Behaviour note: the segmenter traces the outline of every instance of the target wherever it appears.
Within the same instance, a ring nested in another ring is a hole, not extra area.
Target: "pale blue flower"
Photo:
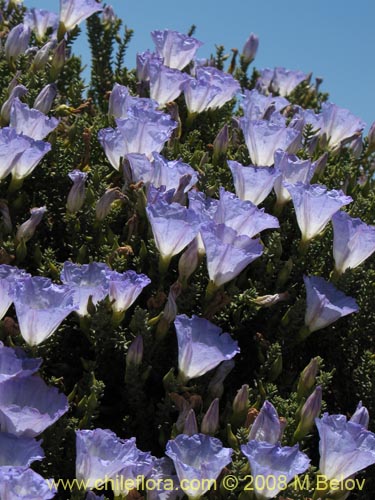
[[[340,210],[344,206],[353,201],[351,197],[345,195],[343,191],[339,190],[333,190],[329,191],[326,186],[317,184],[309,185],[298,182],[292,185],[284,183],[292,198],[295,210],[297,221],[302,234],[302,240],[306,242],[311,240],[322,232],[334,214]]]
[[[240,235],[233,229],[222,224],[207,223],[201,226],[201,233],[206,252],[208,273],[211,281],[218,287],[223,285],[238,276],[249,264],[262,255],[263,251],[263,247],[259,239],[252,239],[244,235]]]
[[[65,395],[59,392],[57,388],[47,386],[43,380],[37,376],[31,376],[29,377],[14,378],[0,384],[0,424],[2,432],[7,432],[17,436],[28,437],[33,437],[37,436],[59,419],[69,408],[68,401]]]
[[[277,179],[280,175],[280,171],[273,167],[258,167],[251,165],[245,166],[235,161],[228,160],[228,165],[232,173],[236,194],[240,199],[249,201],[256,205],[260,204],[269,194],[272,190]]]
[[[28,358],[23,350],[18,348],[14,349],[9,347],[4,346],[2,342],[0,342],[0,383],[13,378],[27,377],[35,373],[40,367],[42,363],[42,358]]]
[[[21,23],[13,27],[10,31],[6,40],[4,48],[5,55],[7,60],[16,59],[20,55],[24,53],[27,49],[29,44],[31,33],[30,27],[25,24]]]
[[[348,421],[344,415],[330,415],[326,412],[322,418],[314,420],[318,429],[320,440],[319,445],[320,459],[319,468],[321,473],[329,479],[334,479],[343,480],[375,463],[375,435],[371,432],[367,431],[363,426],[358,423]]]
[[[111,270],[106,264],[102,263],[92,262],[88,264],[81,265],[66,261],[61,272],[61,281],[68,286],[73,291],[74,297],[74,303],[78,308],[77,313],[81,316],[85,316],[88,314],[87,307],[90,296],[94,306],[108,295],[109,287],[109,282],[108,277]]]
[[[152,282],[145,274],[138,274],[131,270],[121,273],[114,271],[108,273],[109,287],[109,291],[108,291],[110,302],[114,301],[112,305],[113,310],[119,312],[126,311],[136,300],[144,288]]]
[[[48,278],[40,277],[30,277],[17,280],[12,291],[12,295],[21,334],[25,341],[31,346],[38,345],[51,336],[57,329],[65,318],[72,312],[77,309],[77,305],[74,300],[74,292],[73,287],[53,284]]]
[[[269,95],[263,95],[255,89],[251,90],[244,90],[244,97],[241,102],[241,106],[244,112],[244,116],[251,121],[258,120],[262,120],[272,111],[280,111],[290,104],[286,98]]]
[[[60,16],[59,21],[63,24],[66,31],[69,31],[96,12],[102,11],[101,4],[95,0],[60,0]]]
[[[40,111],[28,107],[27,104],[22,103],[17,97],[13,102],[10,115],[10,126],[14,128],[18,134],[23,134],[37,141],[43,139],[59,125],[59,120],[53,117],[49,118]]]
[[[48,29],[52,29],[53,33],[57,31],[59,19],[57,14],[48,10],[32,8],[25,13],[24,22],[29,27],[34,31],[35,35],[38,40],[42,40],[46,35]]]
[[[224,467],[230,463],[233,450],[230,448],[224,448],[220,440],[204,434],[196,434],[192,436],[188,436],[184,434],[180,434],[173,440],[168,441],[166,449],[166,455],[172,459],[182,488],[186,495],[191,499],[198,499],[202,497],[210,487],[209,480],[215,481]]]
[[[183,84],[187,81],[188,77],[187,73],[183,73],[177,69],[173,69],[158,62],[150,62],[148,70],[150,83],[150,97],[159,103],[160,106],[164,106],[167,103],[175,100],[182,92]]]
[[[258,166],[272,166],[274,163],[274,153],[278,148],[290,153],[295,153],[299,148],[301,140],[301,133],[297,130],[286,126],[280,123],[270,122],[266,120],[251,120],[246,117],[240,118],[240,124],[250,156],[252,163]]]
[[[366,224],[358,218],[351,218],[346,212],[340,211],[332,216],[333,232],[333,254],[335,262],[335,268],[337,272],[342,273],[349,269],[355,268],[363,263],[375,250],[375,226],[371,226]]]
[[[261,500],[275,498],[281,489],[278,487],[279,483],[279,479],[286,479],[286,484],[290,482],[295,476],[304,472],[308,469],[311,460],[303,453],[299,449],[298,445],[291,447],[287,446],[283,447],[279,444],[274,444],[253,440],[247,444],[241,446],[241,450],[248,460],[250,464],[252,476],[255,478],[260,477],[264,478],[264,481],[254,481],[254,490],[257,498]]]
[[[0,498],[6,500],[48,500],[54,498],[57,493],[53,479],[45,479],[31,469],[26,469],[23,467],[0,467]]]
[[[190,318],[185,315],[178,315],[174,321],[178,343],[178,359],[179,371],[185,380],[200,377],[217,366],[223,361],[231,359],[239,352],[238,343],[232,339],[228,333],[222,333],[222,329],[213,324],[204,318],[200,318],[194,315]]]
[[[356,301],[339,290],[331,283],[324,280],[323,278],[315,276],[304,276],[304,281],[306,289],[306,303],[305,324],[311,332],[324,328],[336,321],[340,318],[352,313],[359,311]]]
[[[197,51],[202,44],[199,40],[176,31],[168,30],[159,31],[155,30],[150,34],[155,45],[157,53],[163,58],[164,65],[181,70],[185,68],[194,57]]]
[[[5,466],[18,467],[29,467],[34,461],[43,459],[45,455],[40,445],[41,445],[42,441],[37,441],[33,438],[29,437],[17,437],[6,432],[0,432],[0,469]]]
[[[1,264],[0,267],[0,319],[2,319],[5,315],[13,301],[12,294],[12,290],[16,281],[21,278],[31,276],[24,271],[17,268],[18,267]]]

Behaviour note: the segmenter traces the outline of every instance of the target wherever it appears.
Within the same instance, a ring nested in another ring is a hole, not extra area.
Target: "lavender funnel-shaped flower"
[[[275,498],[281,489],[276,486],[279,484],[279,479],[285,479],[286,484],[290,482],[295,476],[304,472],[308,469],[311,460],[303,453],[299,451],[298,445],[291,447],[287,446],[283,447],[279,444],[274,444],[253,440],[247,444],[241,446],[241,450],[248,460],[250,464],[251,470],[253,476],[266,478],[271,477],[275,480],[271,482],[266,481],[254,485],[254,489],[256,497],[261,500]]]
[[[2,264],[0,267],[0,319],[2,319],[5,315],[13,301],[12,294],[12,290],[16,281],[21,278],[30,276],[28,273],[13,266]]]
[[[135,272],[130,270],[123,273],[120,273],[113,271],[108,274],[109,286],[109,298],[111,302],[113,301],[112,307],[115,312],[125,312],[134,303],[145,287],[151,283],[151,281],[145,274],[138,274]]]
[[[302,234],[302,241],[307,242],[320,234],[331,219],[333,215],[346,205],[353,201],[351,197],[346,195],[340,190],[333,190],[329,191],[325,186],[317,184],[309,185],[298,182],[293,185],[285,183],[284,185],[291,195],[295,210],[297,221]]]
[[[36,37],[39,41],[43,40],[46,35],[48,29],[52,29],[54,33],[57,31],[59,19],[57,14],[48,10],[32,8],[26,12],[24,19],[24,23],[31,28],[34,32]]]
[[[359,311],[356,301],[339,290],[331,283],[324,280],[323,278],[315,276],[304,276],[304,281],[306,289],[306,303],[305,324],[310,333],[323,328],[335,322],[340,318],[352,313]]]
[[[45,455],[40,445],[42,441],[37,441],[33,438],[27,437],[17,437],[12,434],[4,432],[0,432],[0,470],[5,466],[18,467],[29,467],[34,461],[43,459]]]
[[[208,223],[201,226],[201,233],[206,252],[208,274],[215,287],[219,287],[230,281],[239,275],[243,269],[257,258],[263,253],[263,247],[258,239],[252,239],[243,235],[238,235],[237,232],[223,224]]]
[[[258,167],[251,165],[245,166],[235,161],[228,160],[228,165],[232,173],[233,181],[235,187],[236,195],[242,200],[250,201],[255,205],[260,204],[269,194],[272,190],[276,181],[280,175],[280,171],[273,167]]]
[[[24,351],[18,348],[14,349],[9,347],[4,346],[2,342],[0,342],[0,383],[15,378],[27,377],[35,373],[40,367],[42,363],[42,358],[31,358],[27,357]]]
[[[60,12],[59,21],[63,26],[65,31],[69,31],[96,12],[102,11],[101,4],[95,0],[60,0]]]
[[[172,459],[179,479],[181,487],[190,500],[196,500],[202,497],[210,487],[210,480],[215,481],[224,467],[231,462],[231,458],[233,451],[231,448],[224,448],[220,440],[204,434],[196,434],[192,436],[188,436],[184,434],[180,434],[173,440],[168,441],[166,449],[166,455]],[[200,487],[196,488],[197,483]]]
[[[51,132],[56,128],[59,123],[59,120],[53,117],[49,118],[40,111],[28,107],[27,104],[22,103],[17,97],[12,104],[10,116],[10,126],[14,128],[18,134],[23,134],[35,140],[42,140]]]
[[[163,58],[164,65],[173,68],[181,70],[185,68],[194,57],[197,51],[202,44],[199,40],[176,31],[168,30],[158,31],[160,30],[154,30],[151,34],[152,39],[155,44],[156,50],[159,56]]]
[[[367,225],[358,218],[351,218],[346,212],[340,211],[332,216],[333,232],[333,254],[335,262],[335,271],[340,274],[344,272],[348,269],[352,269],[357,267],[363,263],[375,250],[375,226]]]
[[[45,479],[31,469],[27,469],[24,467],[0,467],[0,498],[6,500],[48,500],[54,498],[57,492],[53,479]]]
[[[275,408],[269,401],[265,401],[251,428],[249,435],[249,441],[253,440],[266,442],[274,445],[280,441],[282,433],[279,417]]]
[[[17,378],[4,382],[0,384],[0,423],[2,431],[24,437],[33,437],[37,436],[59,419],[63,414],[67,412],[69,407],[67,399],[65,395],[58,392],[57,388],[47,386],[43,380],[37,376],[29,376],[31,377]]]
[[[240,119],[240,125],[244,135],[246,145],[249,151],[250,157],[254,165],[271,166],[274,164],[274,154],[277,149],[281,149],[287,152],[293,153],[298,149],[300,144],[301,134],[298,130],[286,126],[282,124],[274,123],[264,120],[258,120],[252,121],[245,117]]]
[[[194,315],[190,318],[185,315],[178,315],[174,321],[178,343],[178,359],[180,378],[187,381],[188,380],[199,377],[218,366],[223,361],[231,359],[239,352],[238,343],[232,339],[228,333],[222,333],[222,329],[213,324],[204,318],[200,318]]]
[[[87,306],[90,296],[94,306],[108,295],[109,287],[109,275],[111,271],[107,264],[94,262],[88,264],[80,265],[67,261],[64,264],[61,274],[61,281],[68,286],[73,291],[74,297],[74,303],[77,307],[77,313],[81,316],[86,316],[88,313]]]
[[[77,309],[77,305],[74,300],[74,291],[72,287],[53,284],[49,279],[41,277],[31,277],[18,280],[14,285],[12,295],[21,334],[25,341],[31,346],[38,345],[51,336],[57,329],[65,318],[72,312]]]
[[[258,90],[254,89],[250,91],[245,89],[244,93],[244,97],[241,103],[241,106],[244,112],[244,117],[251,121],[263,120],[272,108],[273,111],[279,112],[291,103],[283,97],[277,97],[270,95],[263,95]]]
[[[160,63],[150,62],[148,70],[150,82],[150,97],[159,103],[160,106],[163,106],[167,103],[175,100],[182,92],[183,84],[188,80],[188,75],[176,69],[170,68]]]

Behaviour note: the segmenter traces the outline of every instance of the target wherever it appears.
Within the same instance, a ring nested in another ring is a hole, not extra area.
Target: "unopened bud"
[[[17,231],[16,235],[16,239],[19,243],[20,241],[26,242],[31,239],[35,232],[36,228],[41,221],[47,209],[44,205],[43,207],[37,208],[32,208],[30,211],[31,217],[27,221],[20,225]]]
[[[74,170],[68,174],[69,178],[73,181],[73,185],[68,195],[66,207],[68,212],[73,214],[79,211],[83,205],[85,198],[85,182],[88,174],[78,170]]]
[[[219,427],[219,398],[215,398],[212,402],[206,413],[203,418],[201,424],[201,433],[207,434],[214,435],[217,431]]]
[[[247,413],[249,406],[249,400],[248,402],[249,394],[249,386],[245,383],[237,393],[235,397],[233,402],[232,407],[233,412],[231,422],[232,420],[232,425],[236,428],[243,425],[246,419]]]
[[[130,366],[137,367],[141,365],[143,357],[143,337],[139,334],[133,341],[130,345],[127,353],[126,360],[126,365],[129,369]]]
[[[7,233],[8,234],[12,232],[12,224],[9,211],[8,205],[6,200],[0,200],[0,212],[2,220],[2,226],[3,232]]]
[[[212,398],[220,398],[224,392],[224,388],[223,383],[225,379],[235,366],[235,363],[233,359],[227,360],[222,362],[216,370],[216,371],[208,386],[208,392]]]
[[[301,373],[298,383],[297,390],[297,395],[299,400],[308,395],[311,391],[315,384],[317,374],[319,369],[320,359],[319,357],[314,357],[304,369]]]
[[[314,165],[314,175],[318,175],[319,176],[323,174],[328,160],[328,153],[326,152],[315,161],[313,165]]]
[[[47,115],[51,109],[53,101],[56,96],[57,92],[57,88],[56,84],[52,83],[45,86],[38,95],[34,101],[33,108],[38,110]]]
[[[19,55],[23,54],[27,49],[29,44],[31,33],[30,27],[22,23],[17,25],[9,32],[5,45],[4,49],[6,58],[9,62],[12,59],[16,59]]]
[[[110,25],[114,24],[117,20],[118,18],[115,13],[112,6],[110,5],[106,5],[103,10],[102,15],[102,21],[104,25]]]
[[[108,189],[98,201],[96,205],[96,219],[100,221],[104,220],[104,219],[110,212],[112,204],[115,200],[121,200],[125,198],[124,194],[117,188]]]
[[[281,292],[283,293],[278,293],[273,295],[269,295],[259,296],[252,300],[255,304],[261,307],[270,307],[276,304],[281,301],[286,301],[289,297],[289,293],[287,292]]]
[[[299,423],[294,435],[294,440],[298,441],[307,435],[314,425],[315,419],[319,416],[321,408],[322,398],[322,391],[321,386],[318,386],[306,401],[301,410]]]
[[[56,41],[52,40],[43,45],[38,51],[35,56],[32,65],[32,69],[36,70],[34,71],[39,71],[43,69],[49,60],[51,52],[56,46]]]
[[[227,151],[229,143],[229,129],[227,124],[225,124],[221,130],[220,130],[215,139],[213,143],[213,152],[214,160],[217,161],[220,156],[224,155]]]
[[[251,34],[245,43],[241,55],[243,60],[247,65],[251,63],[254,59],[256,55],[258,49],[259,43],[259,38],[253,33],[251,33]]]
[[[25,95],[28,91],[26,87],[22,85],[17,85],[13,87],[7,100],[3,103],[0,114],[1,114],[1,118],[3,123],[9,123],[10,117],[10,113],[12,105],[13,105],[14,99],[19,98],[20,98]]]
[[[186,435],[191,436],[195,434],[198,434],[198,428],[195,413],[193,409],[190,409],[187,415],[184,426],[183,430],[183,434],[188,434]]]
[[[187,281],[197,268],[199,264],[198,239],[194,238],[181,256],[178,263],[179,277],[179,281],[186,287]]]
[[[355,412],[350,419],[350,421],[356,423],[360,425],[366,429],[368,429],[369,421],[369,413],[366,407],[362,405],[362,402],[360,401],[357,407]]]
[[[51,64],[51,76],[53,80],[56,80],[57,78],[64,66],[66,58],[66,41],[63,39],[57,46],[54,52],[54,53]]]
[[[360,135],[354,139],[350,144],[350,148],[354,157],[354,158],[359,159],[363,151],[363,145],[362,136]]]
[[[369,154],[375,152],[375,121],[371,126],[368,135],[368,152]]]

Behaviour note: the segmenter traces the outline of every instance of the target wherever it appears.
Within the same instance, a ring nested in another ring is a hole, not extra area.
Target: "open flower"
[[[352,218],[345,212],[339,210],[332,218],[333,229],[334,233],[333,246],[333,254],[335,262],[335,268],[337,272],[341,274],[350,268],[355,268],[364,262],[375,250],[375,226],[367,225],[358,218]]]
[[[94,0],[60,0],[60,23],[62,23],[66,31],[69,31],[96,12],[102,11],[101,4]]]
[[[53,117],[50,118],[40,111],[29,107],[17,98],[13,102],[10,115],[10,127],[14,128],[18,134],[23,134],[37,141],[43,139],[59,125],[59,120]]]
[[[138,274],[130,269],[124,273],[120,273],[113,271],[108,274],[109,286],[109,299],[113,302],[112,307],[114,311],[123,312],[127,310],[136,300],[144,288],[152,282],[145,274]]]
[[[284,183],[292,198],[295,210],[297,221],[302,234],[302,241],[309,241],[322,232],[335,213],[339,211],[342,207],[353,201],[351,197],[346,195],[340,190],[334,190],[328,191],[326,186],[317,184],[309,185],[298,181],[295,185]]]
[[[217,366],[223,361],[231,359],[239,352],[238,343],[232,339],[228,333],[222,333],[222,329],[213,324],[204,318],[200,318],[194,315],[190,319],[185,315],[178,315],[174,321],[178,343],[178,361],[180,373],[185,380],[200,377]]]
[[[187,73],[183,73],[177,69],[170,68],[158,62],[150,62],[148,70],[150,82],[150,97],[159,103],[160,106],[164,106],[168,102],[174,101],[182,92],[183,84],[187,81],[188,77]]]
[[[37,441],[33,438],[29,437],[17,437],[6,432],[0,432],[0,469],[5,466],[19,467],[29,467],[31,463],[37,460],[42,460],[44,457],[44,453],[40,445],[42,441]]]
[[[36,38],[40,41],[46,36],[47,30],[51,28],[55,33],[58,26],[58,15],[55,13],[47,10],[41,9],[32,8],[25,12],[24,23],[34,31]]]
[[[0,384],[0,422],[1,430],[18,436],[29,437],[33,437],[37,436],[59,419],[63,414],[67,412],[69,407],[67,399],[65,395],[59,392],[57,388],[47,386],[43,380],[37,376],[29,376],[31,377],[17,378],[9,380]]]
[[[160,30],[156,30],[151,33],[152,40],[154,41],[157,53],[163,58],[164,65],[181,70],[185,68],[194,57],[197,51],[202,44],[199,40],[176,31],[168,30],[158,31]]]
[[[236,194],[242,200],[250,201],[255,205],[260,204],[269,194],[272,190],[277,179],[280,175],[280,171],[278,169],[271,167],[257,167],[252,165],[244,166],[238,162],[229,160],[228,165],[232,173]]]
[[[105,484],[108,479],[115,479],[121,476],[127,479],[133,480],[136,484],[137,475],[147,476],[152,468],[152,459],[150,454],[142,452],[136,447],[136,442],[135,438],[125,439],[121,439],[113,432],[109,430],[97,429],[92,430],[82,430],[76,431],[76,479],[85,481],[86,489],[97,487]],[[116,495],[122,494],[127,495],[129,491],[117,491]],[[132,472],[136,472],[135,476]]]
[[[31,469],[25,469],[25,467],[0,467],[0,498],[12,500],[48,500],[54,498],[57,492],[53,479],[45,479]]]
[[[198,499],[202,497],[210,487],[209,480],[215,481],[222,470],[227,464],[231,462],[231,457],[233,450],[230,448],[224,448],[220,440],[204,434],[197,434],[190,436],[184,434],[180,434],[173,440],[168,441],[166,449],[166,455],[172,459],[179,479],[181,487],[189,499]],[[198,489],[196,485],[200,486]]]
[[[74,303],[78,308],[77,312],[80,316],[84,316],[88,314],[87,307],[90,296],[94,306],[108,295],[109,284],[108,277],[110,269],[106,264],[102,263],[92,262],[89,264],[80,265],[67,261],[64,264],[61,274],[61,280],[64,284],[69,285],[69,289],[73,290],[74,298]]]
[[[293,128],[287,127],[280,123],[276,123],[265,120],[251,120],[246,117],[240,118],[240,123],[253,165],[270,166],[274,165],[274,153],[278,148],[290,153],[294,153],[298,150],[300,143],[301,135],[299,131]]]
[[[21,270],[14,266],[10,266],[3,263],[0,267],[0,319],[2,319],[5,315],[13,301],[12,295],[12,291],[14,284],[18,279],[30,276],[29,274],[22,270]]]
[[[306,300],[307,304],[305,318],[305,324],[308,328],[310,333],[326,327],[336,321],[340,318],[359,310],[357,303],[353,298],[347,296],[339,290],[331,283],[324,280],[323,278],[315,276],[304,276],[304,281],[306,289]]]
[[[74,290],[68,286],[53,284],[48,278],[38,277],[29,277],[17,281],[14,285],[12,295],[21,334],[25,341],[31,346],[38,345],[51,336],[70,313],[78,308],[74,300]]]
[[[201,226],[201,233],[206,252],[208,273],[211,280],[218,288],[238,276],[245,267],[263,254],[263,247],[259,239],[252,239],[244,235],[240,235],[233,229],[223,224],[208,223]]]
[[[266,480],[259,483],[255,480],[254,485],[254,490],[257,498],[262,500],[274,498],[280,490],[276,487],[279,483],[279,478],[286,478],[285,484],[290,482],[296,475],[304,472],[309,468],[310,459],[303,453],[299,449],[298,445],[291,447],[287,446],[283,447],[279,444],[274,444],[253,440],[247,444],[241,446],[241,450],[248,460],[250,464],[252,475],[254,477],[262,477]],[[273,481],[266,481],[270,477]]]
[[[329,479],[336,479],[343,480],[360,471],[370,465],[375,463],[375,435],[358,423],[348,421],[344,415],[330,415],[326,412],[322,418],[314,420],[318,429],[320,440],[319,446],[320,458],[319,468],[321,473]]]
[[[4,346],[2,342],[0,342],[0,383],[13,378],[27,377],[35,373],[40,367],[42,362],[42,358],[31,358],[27,357],[24,351],[18,348],[14,349],[9,347]]]

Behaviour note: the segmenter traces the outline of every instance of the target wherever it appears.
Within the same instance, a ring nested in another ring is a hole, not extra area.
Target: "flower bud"
[[[118,18],[115,13],[113,7],[110,5],[106,5],[103,10],[102,15],[102,21],[104,25],[110,25],[114,24],[117,20]]]
[[[10,114],[11,108],[15,98],[20,98],[25,95],[28,91],[26,87],[22,85],[17,85],[13,87],[7,100],[3,103],[0,114],[1,115],[2,123],[9,123],[10,118]]]
[[[183,430],[183,434],[187,434],[189,436],[196,434],[198,434],[198,428],[195,413],[193,409],[190,409],[187,415],[184,426]]]
[[[357,407],[355,412],[350,419],[350,421],[356,423],[360,425],[366,429],[368,429],[369,421],[369,413],[366,407],[362,406],[362,402],[360,401]]]
[[[208,386],[208,392],[212,398],[220,398],[224,392],[224,388],[223,383],[225,379],[235,366],[235,363],[233,359],[224,361],[220,364],[215,373]]]
[[[297,395],[299,400],[308,395],[311,391],[315,384],[317,374],[319,369],[320,359],[319,357],[314,357],[304,369],[301,373],[298,383],[297,390]]]
[[[362,153],[363,149],[363,145],[362,136],[360,135],[354,139],[350,144],[350,148],[354,157],[354,158],[359,159]]]
[[[43,207],[37,208],[32,208],[30,211],[31,217],[27,221],[20,225],[17,231],[16,235],[16,239],[19,243],[20,241],[26,242],[31,239],[35,232],[36,228],[41,221],[47,209],[44,205]]]
[[[243,48],[241,56],[245,64],[249,65],[254,59],[256,55],[258,49],[259,43],[259,39],[255,34],[251,33],[251,34],[245,43],[245,44]]]
[[[57,41],[53,40],[48,42],[39,49],[34,58],[32,65],[33,70],[38,71],[42,70],[45,66],[49,60],[51,51],[56,47],[56,42]]]
[[[170,288],[166,305],[165,305],[160,322],[159,321],[156,333],[156,338],[159,340],[164,337],[168,330],[170,324],[175,320],[178,311],[177,307],[176,300],[181,293],[182,289],[180,282],[176,281]]]
[[[190,244],[189,244],[184,252],[181,256],[178,263],[179,277],[179,281],[186,287],[187,281],[197,268],[199,264],[198,239],[194,238]]]
[[[375,121],[371,126],[369,131],[368,134],[368,152],[369,154],[375,152]]]
[[[265,401],[260,411],[251,427],[249,435],[249,441],[251,440],[264,441],[272,444],[276,444],[280,440],[282,431],[281,429],[280,420],[276,410],[272,404],[269,401]]]
[[[237,393],[234,399],[232,406],[233,413],[232,416],[232,424],[234,427],[238,427],[244,424],[249,406],[248,396],[249,398],[249,386],[245,383]]]
[[[143,357],[143,337],[140,335],[138,335],[129,346],[126,358],[126,365],[128,369],[131,365],[137,367],[141,365]]]
[[[322,399],[322,391],[321,386],[317,386],[313,393],[309,397],[306,401],[301,410],[300,420],[297,428],[294,434],[294,440],[298,441],[305,437],[312,428],[314,424],[315,420],[320,414]]]
[[[217,431],[219,427],[219,398],[215,398],[212,402],[206,413],[203,418],[201,424],[201,433],[207,434],[214,435]]]
[[[0,213],[2,220],[1,225],[2,223],[2,230],[6,233],[8,234],[12,232],[12,224],[10,215],[8,205],[6,200],[0,200]]]
[[[6,58],[9,62],[12,59],[16,59],[19,55],[23,54],[27,49],[29,44],[31,33],[30,27],[26,26],[27,25],[21,23],[16,26],[9,32],[5,45],[4,49]]]
[[[224,155],[227,151],[229,143],[229,129],[227,124],[225,124],[221,130],[220,130],[215,139],[213,143],[213,155],[215,162],[222,155]]]
[[[57,88],[56,84],[52,83],[45,86],[38,95],[34,101],[33,108],[38,110],[45,114],[48,114],[52,106],[53,101],[56,96],[57,92]]]
[[[85,182],[88,174],[76,169],[68,174],[69,178],[73,181],[73,185],[68,195],[66,207],[68,212],[73,214],[79,211],[83,205],[85,198]]]
[[[96,220],[101,221],[110,213],[112,203],[116,200],[124,199],[125,197],[121,191],[117,188],[108,189],[98,201],[96,205]]]
[[[57,46],[54,52],[54,54],[51,63],[51,78],[54,80],[58,79],[57,78],[64,66],[66,58],[66,41],[63,39]]]

